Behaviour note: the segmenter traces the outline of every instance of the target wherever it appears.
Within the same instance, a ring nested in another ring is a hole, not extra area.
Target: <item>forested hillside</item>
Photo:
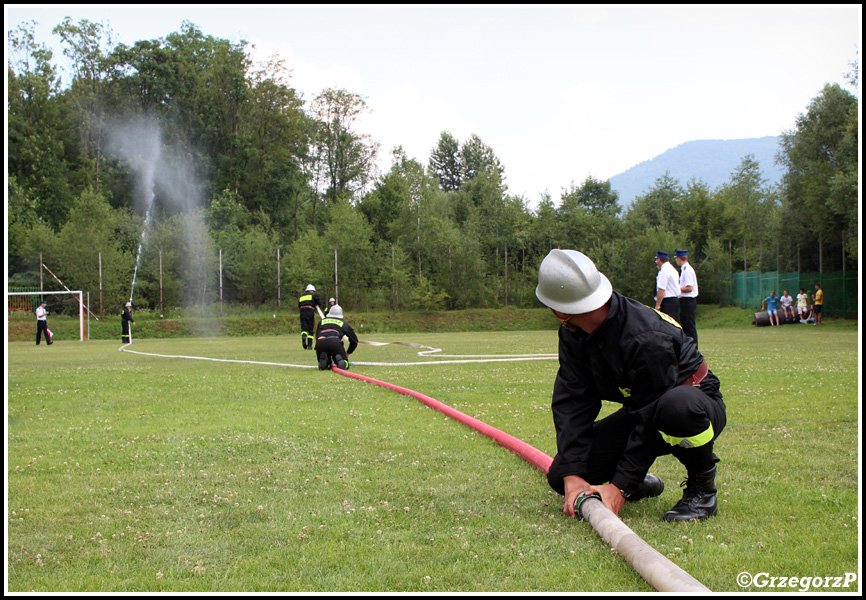
[[[361,95],[347,89],[323,89],[315,98],[303,99],[290,84],[289,66],[277,57],[265,64],[252,63],[247,45],[212,37],[190,22],[163,38],[117,43],[106,25],[68,19],[54,28],[73,67],[72,81],[62,83],[53,54],[27,23],[8,31],[8,286],[39,286],[41,259],[68,287],[102,294],[107,306],[116,307],[130,297],[134,272],[137,307],[206,305],[217,300],[254,305],[290,304],[308,282],[350,309],[428,309],[538,305],[534,295],[538,265],[552,247],[577,248],[592,257],[620,291],[649,303],[656,271],[652,259],[657,249],[687,248],[701,279],[701,301],[714,302],[730,269],[797,270],[840,270],[844,260],[854,269],[858,259],[858,98],[838,85],[827,85],[802,112],[794,129],[781,134],[778,150],[785,172],[780,185],[768,185],[765,166],[750,155],[743,156],[722,185],[711,185],[699,179],[661,175],[624,210],[609,182],[588,178],[553,197],[528,198],[512,195],[504,182],[508,168],[477,135],[460,140],[444,130],[424,163],[398,149],[385,149],[357,130],[357,118],[368,109]],[[390,170],[377,174],[375,157],[383,151],[392,155]],[[857,64],[850,82],[857,89]]]

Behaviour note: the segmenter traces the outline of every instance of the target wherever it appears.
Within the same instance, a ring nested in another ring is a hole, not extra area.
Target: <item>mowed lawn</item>
[[[115,342],[60,340],[51,347],[11,342],[7,349],[7,590],[15,592],[577,592],[648,592],[653,590],[585,524],[562,515],[562,502],[538,470],[490,440],[409,397],[329,372],[275,365],[214,362],[123,353]],[[823,579],[816,591],[859,592],[859,580],[839,589],[831,585],[859,568],[859,478],[858,337],[856,323],[701,331],[701,348],[723,385],[729,424],[717,444],[720,515],[703,523],[668,524],[660,516],[680,498],[683,468],[672,458],[661,458],[652,468],[668,486],[661,497],[627,505],[620,516],[638,535],[715,592],[796,591],[758,577],[756,585],[738,585],[739,574]],[[515,436],[552,456],[556,449],[549,403],[557,362],[548,361],[352,367],[353,371],[418,391]],[[314,366],[313,353],[303,351],[296,336],[167,340],[136,339],[130,351]],[[555,332],[376,335],[361,339],[426,344],[450,355],[556,353]],[[361,345],[352,360],[375,362],[427,362],[415,349],[394,344],[380,347]]]

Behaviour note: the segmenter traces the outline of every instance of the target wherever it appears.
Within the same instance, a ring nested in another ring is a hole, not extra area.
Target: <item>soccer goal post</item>
[[[77,298],[79,306],[79,327],[80,341],[84,341],[85,337],[85,309],[82,291],[30,291],[26,292],[7,292],[8,300],[8,310],[28,310],[33,311],[40,302],[38,297],[52,295],[71,295]]]

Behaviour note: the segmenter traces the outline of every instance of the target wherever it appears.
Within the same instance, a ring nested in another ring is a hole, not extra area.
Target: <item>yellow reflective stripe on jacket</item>
[[[310,301],[313,299],[312,295],[310,294],[307,295],[302,296],[299,298],[299,302]]]
[[[683,438],[670,436],[660,431],[659,432],[665,442],[673,446],[680,446],[686,448],[694,448],[702,446],[713,440],[714,432],[712,424],[710,424],[707,430],[696,435]]]
[[[320,326],[331,324],[334,324],[341,327],[344,325],[344,321],[336,318],[326,318],[322,320],[321,319]]]

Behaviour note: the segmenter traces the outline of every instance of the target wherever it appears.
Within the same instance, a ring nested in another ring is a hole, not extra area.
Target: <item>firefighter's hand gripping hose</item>
[[[621,556],[655,589],[662,592],[711,592],[709,589],[654,549],[638,536],[604,505],[599,494],[595,492],[584,492],[575,499],[575,514],[590,524],[615,553]],[[415,391],[344,370],[333,366],[332,371],[341,375],[377,385],[412,397],[475,430],[513,452],[547,475],[552,462],[552,458],[529,444],[450,407],[430,397]]]

